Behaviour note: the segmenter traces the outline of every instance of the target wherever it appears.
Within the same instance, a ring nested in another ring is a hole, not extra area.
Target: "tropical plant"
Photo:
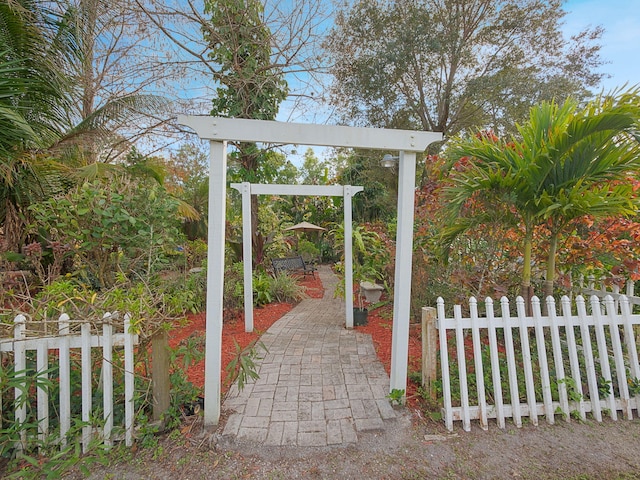
[[[586,215],[596,217],[634,214],[637,208],[631,185],[624,179],[640,170],[640,148],[637,141],[637,127],[640,116],[640,106],[637,90],[599,97],[584,107],[570,99],[561,104],[545,102],[531,109],[528,122],[518,127],[519,136],[505,141],[492,135],[482,134],[452,144],[449,151],[450,158],[458,162],[451,175],[451,185],[445,188],[450,224],[442,235],[447,243],[464,231],[494,220],[522,226],[524,233],[523,269],[521,294],[528,299],[531,280],[531,256],[534,228],[540,224],[549,228],[549,245],[544,295],[552,295],[555,273],[555,260],[559,236],[571,222]]]
[[[294,303],[299,301],[306,297],[305,288],[297,283],[296,278],[290,275],[285,272],[281,272],[270,280],[270,289],[271,297],[278,302],[290,302]]]
[[[17,252],[25,236],[24,227],[28,219],[27,207],[32,203],[60,194],[74,184],[71,172],[84,179],[94,177],[102,170],[96,161],[115,157],[129,150],[131,136],[115,132],[124,125],[139,124],[141,114],[157,113],[168,104],[165,100],[155,95],[122,94],[113,98],[98,94],[87,76],[92,72],[89,66],[94,60],[90,36],[96,30],[82,29],[83,22],[91,22],[91,12],[84,11],[100,6],[104,13],[105,1],[81,2],[79,9],[67,2],[37,2],[30,0],[14,0],[0,5],[0,70],[3,80],[0,84],[0,222],[3,226],[7,251]],[[98,106],[92,103],[99,97],[102,103]]]
[[[385,271],[390,259],[390,254],[378,233],[361,225],[356,225],[352,230],[353,238],[353,281],[357,286],[357,291],[360,292],[360,282],[373,282],[385,280]],[[342,281],[336,289],[336,295],[343,296],[351,290],[344,283],[344,229],[341,223],[329,232],[336,244],[342,251],[341,261],[336,266],[337,273],[342,277]],[[359,292],[357,296],[358,307],[363,308],[365,303]]]
[[[5,241],[7,250],[17,252],[23,237],[23,210],[30,202],[47,197],[60,189],[59,174],[62,167],[42,152],[42,150],[60,139],[59,125],[65,123],[65,110],[70,106],[68,95],[68,79],[55,63],[58,59],[67,57],[70,53],[68,40],[70,33],[65,23],[44,6],[28,0],[17,0],[13,2],[5,2],[0,5],[0,106],[0,224],[4,226]]]

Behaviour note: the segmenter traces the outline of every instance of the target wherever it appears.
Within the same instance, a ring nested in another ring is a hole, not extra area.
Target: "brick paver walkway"
[[[376,355],[371,338],[354,330],[345,330],[344,303],[332,297],[338,280],[328,267],[321,267],[318,272],[325,288],[324,299],[306,299],[275,323],[260,339],[269,351],[258,364],[259,379],[239,392],[237,386],[233,386],[222,407],[234,412],[229,416],[222,435],[227,441],[252,442],[268,445],[324,446],[352,444],[358,442],[358,433],[385,429],[397,416],[386,397],[389,387],[389,378]]]

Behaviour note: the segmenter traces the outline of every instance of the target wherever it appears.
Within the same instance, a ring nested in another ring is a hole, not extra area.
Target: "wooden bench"
[[[312,265],[306,264],[301,256],[296,257],[278,258],[271,259],[271,261],[275,275],[284,271],[289,272],[301,273],[304,275],[311,275],[315,276],[316,267]]]

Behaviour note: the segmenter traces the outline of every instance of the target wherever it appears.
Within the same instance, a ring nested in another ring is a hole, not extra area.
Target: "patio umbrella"
[[[328,229],[306,222],[302,222],[287,228],[283,229],[283,231],[292,231],[313,232],[318,232],[325,231]]]

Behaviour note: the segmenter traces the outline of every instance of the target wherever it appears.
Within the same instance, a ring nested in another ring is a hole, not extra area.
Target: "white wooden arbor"
[[[344,227],[345,285],[353,285],[352,252],[352,196],[363,190],[362,186],[338,185],[321,186],[315,185],[279,185],[275,184],[267,185],[245,183],[231,183],[231,187],[239,191],[242,195],[243,241],[244,297],[245,332],[253,332],[253,297],[252,274],[253,270],[252,259],[251,218],[251,210],[250,199],[251,195],[279,195],[334,196],[342,196],[344,201]],[[347,328],[353,328],[353,295],[345,295],[345,315]]]
[[[189,116],[179,115],[178,123],[191,127],[201,138],[210,140],[210,163],[206,332],[205,389],[204,426],[217,426],[220,414],[221,386],[221,354],[223,307],[224,257],[226,198],[227,141],[238,141],[355,148],[399,151],[399,176],[393,323],[390,390],[406,390],[412,260],[414,199],[416,164],[416,153],[424,151],[428,145],[442,139],[441,133],[337,126],[287,123],[271,121],[240,119],[229,119],[206,116]],[[345,265],[350,273],[351,264],[345,255]],[[249,216],[243,210],[243,218]]]

